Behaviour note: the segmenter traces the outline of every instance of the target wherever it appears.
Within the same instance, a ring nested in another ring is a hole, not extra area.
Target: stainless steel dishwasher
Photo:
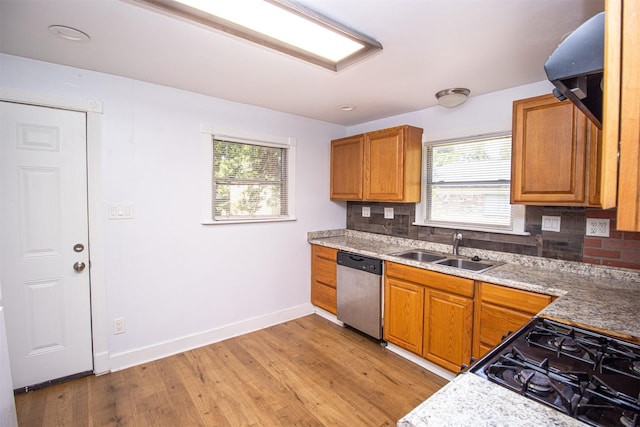
[[[382,305],[382,268],[383,264],[381,260],[339,250],[337,254],[337,318],[344,323],[377,339],[382,339],[382,314],[381,309]]]

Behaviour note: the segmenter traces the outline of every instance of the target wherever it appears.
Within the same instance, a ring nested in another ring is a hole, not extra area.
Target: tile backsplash
[[[525,229],[531,235],[525,236],[462,230],[463,238],[461,246],[572,261],[581,261],[595,264],[640,269],[640,233],[622,232],[615,231],[615,210],[606,211],[576,207],[555,207],[527,206]],[[347,202],[347,229],[447,244],[451,244],[453,230],[443,228],[412,225],[415,220],[415,203],[405,203]],[[611,237],[586,237],[586,218],[611,218]],[[542,231],[542,215],[561,216],[561,232]],[[394,219],[384,219],[384,207],[394,207]],[[362,206],[370,206],[370,217],[362,217]]]

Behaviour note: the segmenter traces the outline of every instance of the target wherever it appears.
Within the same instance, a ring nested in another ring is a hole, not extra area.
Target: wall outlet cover
[[[610,237],[610,219],[592,218],[586,218],[586,236]]]
[[[125,319],[123,318],[117,318],[113,320],[113,326],[114,330],[113,331],[114,335],[121,334],[125,333]]]
[[[362,209],[362,217],[370,217],[371,213],[371,208],[367,206],[363,206]]]
[[[392,207],[385,207],[384,210],[384,218],[387,219],[394,219],[394,208]]]
[[[547,231],[560,232],[561,220],[561,216],[548,216],[542,215],[542,224],[541,231]]]

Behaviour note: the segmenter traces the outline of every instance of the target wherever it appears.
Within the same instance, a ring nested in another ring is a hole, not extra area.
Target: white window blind
[[[425,147],[425,210],[424,214],[425,222],[429,225],[496,230],[513,230],[513,209],[510,203],[511,149],[511,135],[504,134],[435,144]]]
[[[289,213],[288,184],[288,148],[257,143],[240,142],[221,139],[213,136],[212,207],[212,215],[215,221],[234,221],[246,219],[259,220],[263,219],[286,218]]]

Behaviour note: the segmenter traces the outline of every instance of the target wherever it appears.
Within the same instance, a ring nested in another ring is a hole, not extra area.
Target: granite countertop
[[[505,388],[472,374],[461,374],[400,420],[397,425],[401,427],[443,427],[464,426],[485,427],[507,426],[530,427],[565,427],[584,426],[585,424],[556,410],[533,401]]]
[[[629,341],[640,343],[640,319],[638,315],[640,304],[640,271],[604,267],[577,262],[565,261],[460,247],[460,256],[478,256],[485,261],[504,263],[483,273],[474,272],[436,264],[426,263],[401,258],[392,254],[412,249],[422,249],[451,254],[451,245],[406,239],[348,230],[331,230],[308,233],[308,242],[425,269],[524,290],[557,296],[556,300],[540,312],[538,316],[547,317],[577,326],[593,329]]]
[[[460,255],[468,257],[477,256],[486,261],[494,261],[502,264],[482,273],[478,273],[435,264],[423,263],[398,257],[393,254],[412,249],[422,249],[450,254],[452,245],[447,245],[346,230],[331,230],[308,233],[308,242],[452,275],[555,296],[556,300],[537,315],[595,330],[640,344],[640,271],[602,267],[583,263],[556,260],[460,247]],[[406,427],[474,425],[478,426],[581,426],[585,424],[553,409],[521,396],[472,373],[463,373],[400,420],[397,426]]]

